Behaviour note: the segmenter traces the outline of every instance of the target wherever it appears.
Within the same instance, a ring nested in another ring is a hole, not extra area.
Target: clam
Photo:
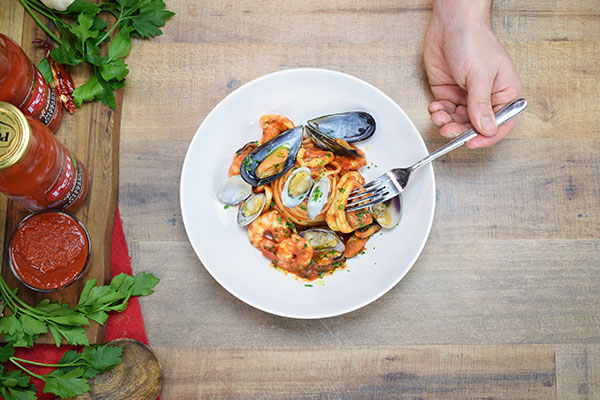
[[[313,186],[314,182],[312,178],[310,169],[306,167],[301,167],[294,170],[289,174],[282,191],[281,199],[284,206],[290,208],[296,207],[301,204],[303,200],[307,197]]]
[[[252,187],[242,179],[240,175],[234,175],[229,178],[222,184],[217,193],[218,199],[223,203],[229,205],[236,205],[240,203],[250,196],[252,192]]]
[[[287,131],[282,133],[253,150],[242,162],[240,170],[241,176],[243,180],[252,185],[257,186],[269,183],[276,179],[293,167],[295,159],[302,142],[302,136],[303,126],[297,126]]]
[[[349,146],[349,143],[365,140],[372,136],[375,130],[376,126],[374,118],[369,114],[365,112],[358,111],[356,112],[348,112],[328,115],[307,121],[307,132],[315,144],[320,147],[332,151],[337,154],[358,157],[362,157],[358,152]]]
[[[333,255],[332,259],[334,262],[344,258],[345,246],[341,239],[332,231],[328,229],[317,228],[313,228],[301,232],[300,235],[309,242],[315,252],[322,253],[329,253]]]
[[[328,201],[331,189],[331,185],[330,180],[326,177],[320,177],[314,184],[312,188],[308,197],[307,209],[307,213],[310,220],[313,220],[321,213]]]
[[[385,202],[376,204],[369,207],[370,212],[376,220],[383,228],[387,229],[391,229],[395,227],[399,222],[401,218],[402,212],[402,205],[401,196],[397,196]]]
[[[239,225],[244,226],[248,225],[258,217],[262,212],[265,206],[266,200],[266,195],[263,193],[254,193],[244,201],[240,207],[238,211],[237,219]]]

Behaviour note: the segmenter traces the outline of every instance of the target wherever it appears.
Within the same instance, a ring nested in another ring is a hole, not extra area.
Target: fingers
[[[491,97],[493,78],[483,74],[473,74],[467,82],[467,89],[468,95],[467,102],[469,118],[472,124],[478,132],[485,136],[492,136],[496,134],[498,130],[495,119],[494,114],[492,110]]]
[[[497,143],[505,137],[513,128],[516,121],[515,120],[511,120],[499,127],[496,135],[490,137],[486,137],[482,135],[477,136],[468,142],[467,141],[466,147],[470,149],[489,147]]]

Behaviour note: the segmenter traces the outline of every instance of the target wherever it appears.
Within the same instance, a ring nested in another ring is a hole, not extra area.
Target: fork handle
[[[469,129],[452,141],[448,143],[413,165],[410,169],[415,170],[422,166],[455,149],[463,145],[473,138],[477,136],[478,132],[473,129]],[[496,113],[495,116],[497,126],[500,126],[516,116],[527,107],[527,102],[524,98],[520,98],[510,103]]]

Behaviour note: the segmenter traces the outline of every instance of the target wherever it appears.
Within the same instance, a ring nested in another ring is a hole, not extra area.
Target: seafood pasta
[[[234,205],[239,203],[238,224],[248,227],[248,236],[251,244],[270,260],[273,267],[284,270],[306,280],[314,280],[345,266],[346,259],[362,254],[368,239],[382,228],[392,229],[400,219],[400,198],[362,210],[351,212],[344,211],[351,191],[361,190],[365,180],[358,169],[367,165],[367,159],[364,152],[351,143],[369,138],[375,132],[375,122],[372,116],[364,112],[349,112],[325,116],[308,121],[306,125],[297,126],[286,117],[278,115],[263,115],[259,121],[264,133],[260,140],[248,143],[236,152],[228,172],[230,177],[219,189],[218,196],[223,203]]]

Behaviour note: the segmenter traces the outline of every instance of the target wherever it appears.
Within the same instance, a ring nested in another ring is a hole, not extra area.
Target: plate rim
[[[216,282],[231,295],[248,305],[261,311],[274,315],[291,319],[306,320],[330,318],[347,314],[369,305],[384,296],[400,282],[413,267],[420,256],[429,238],[433,224],[437,202],[436,194],[437,188],[432,162],[422,167],[431,173],[432,181],[431,198],[432,202],[430,216],[427,225],[426,233],[423,240],[414,256],[410,260],[408,268],[394,280],[384,287],[375,295],[351,307],[335,312],[331,312],[308,316],[300,316],[275,310],[267,306],[259,305],[237,293],[219,278],[203,260],[201,254],[191,239],[189,227],[186,222],[186,209],[184,205],[184,177],[186,169],[186,165],[190,162],[188,157],[193,143],[197,140],[198,133],[210,116],[241,89],[259,84],[275,75],[293,74],[298,72],[305,73],[330,74],[352,80],[360,84],[365,85],[393,104],[396,109],[401,113],[418,134],[420,142],[429,154],[429,151],[421,133],[416,127],[413,121],[399,105],[389,96],[384,92],[368,82],[349,74],[334,70],[321,68],[304,67],[284,69],[265,74],[251,80],[240,86],[227,95],[216,104],[204,118],[196,130],[188,145],[181,169],[179,194],[180,200],[180,208],[184,227],[188,240],[201,264]]]

